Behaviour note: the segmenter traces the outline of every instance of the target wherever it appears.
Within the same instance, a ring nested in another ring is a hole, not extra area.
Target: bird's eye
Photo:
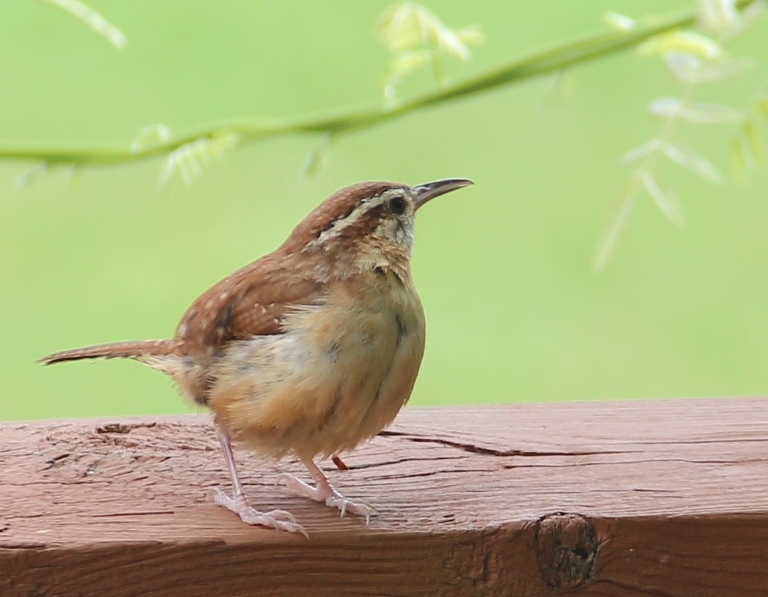
[[[396,196],[388,200],[387,205],[388,209],[396,216],[403,215],[406,209],[406,204],[405,199],[401,196]]]

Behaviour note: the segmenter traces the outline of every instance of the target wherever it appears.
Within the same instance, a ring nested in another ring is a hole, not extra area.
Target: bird
[[[341,511],[365,517],[366,523],[377,511],[367,503],[343,496],[314,461],[331,456],[341,469],[340,453],[348,452],[388,426],[409,399],[420,367],[425,345],[425,315],[411,272],[415,213],[432,199],[473,184],[469,179],[451,178],[412,186],[396,182],[376,181],[357,183],[337,191],[317,206],[276,250],[239,269],[204,292],[185,312],[172,339],[118,342],[56,352],[40,359],[44,365],[86,359],[132,358],[171,377],[184,397],[213,411],[213,423],[231,481],[232,493],[214,488],[214,502],[237,515],[244,523],[308,535],[292,514],[284,510],[261,511],[250,504],[239,477],[233,451],[233,441],[268,459],[298,458],[308,470],[312,483],[283,472],[277,479],[289,489]]]

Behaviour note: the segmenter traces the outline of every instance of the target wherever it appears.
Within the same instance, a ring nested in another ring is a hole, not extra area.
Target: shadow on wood
[[[351,470],[340,472],[327,462],[334,483],[350,496],[371,502],[379,512],[367,528],[363,521],[290,494],[273,484],[279,470],[304,475],[299,462],[263,463],[247,452],[238,452],[243,481],[254,506],[291,510],[311,538],[247,526],[206,498],[207,489],[229,483],[210,422],[202,416],[8,423],[0,426],[0,596],[223,596],[254,595],[542,596],[571,592],[578,595],[740,597],[768,594],[768,401],[763,399],[710,400],[512,405],[405,410],[389,430],[344,459]]]

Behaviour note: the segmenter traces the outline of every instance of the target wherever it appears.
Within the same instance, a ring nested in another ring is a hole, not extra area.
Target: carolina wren
[[[199,297],[184,314],[173,339],[121,342],[58,352],[40,359],[46,364],[83,359],[120,357],[134,359],[171,376],[183,395],[213,411],[216,431],[232,482],[233,494],[216,489],[215,502],[237,514],[245,523],[307,534],[290,513],[280,510],[262,512],[249,505],[237,474],[231,439],[241,442],[266,457],[277,459],[290,454],[299,457],[313,478],[314,486],[286,473],[279,478],[291,489],[342,511],[369,517],[374,509],[362,502],[348,499],[335,490],[313,459],[349,451],[387,426],[410,397],[424,351],[425,321],[422,306],[412,279],[410,263],[415,212],[433,198],[473,184],[467,179],[447,179],[411,187],[393,182],[364,182],[341,189],[318,206],[294,230],[281,247],[228,276]]]

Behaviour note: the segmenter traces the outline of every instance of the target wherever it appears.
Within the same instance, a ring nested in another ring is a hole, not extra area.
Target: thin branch
[[[686,12],[651,22],[628,31],[613,31],[590,35],[517,60],[505,66],[404,102],[374,108],[345,110],[323,116],[268,120],[247,118],[206,125],[186,134],[171,137],[144,147],[131,147],[130,143],[113,146],[56,147],[52,145],[22,147],[10,143],[0,144],[0,160],[21,160],[41,162],[50,165],[101,165],[133,162],[171,153],[183,146],[202,139],[236,135],[240,144],[281,136],[296,134],[320,134],[334,137],[394,120],[409,113],[465,97],[482,93],[534,77],[554,72],[634,46],[650,37],[673,29],[692,25],[696,16],[690,11]],[[739,7],[747,4],[753,0],[738,0]]]
[[[58,7],[67,12],[87,25],[98,34],[102,36],[111,43],[118,49],[123,49],[127,43],[127,39],[124,33],[118,28],[110,22],[99,12],[77,0],[43,0],[50,4]]]

